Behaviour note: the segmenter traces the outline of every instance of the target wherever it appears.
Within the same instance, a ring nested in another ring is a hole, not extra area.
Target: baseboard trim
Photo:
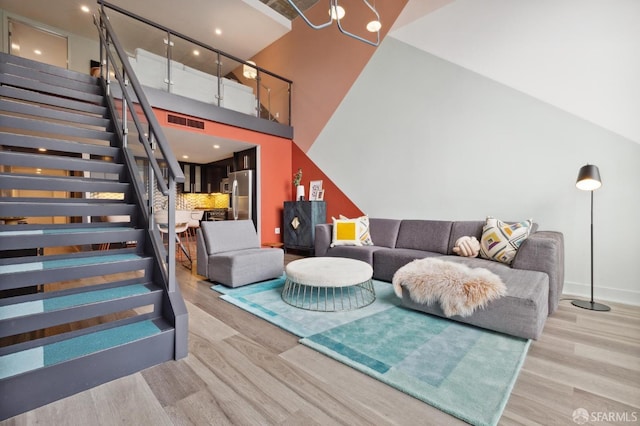
[[[640,291],[624,290],[606,287],[594,286],[594,300],[598,302],[605,302],[607,301],[621,303],[629,305],[640,306]],[[589,300],[590,296],[590,285],[588,284],[572,282],[565,282],[563,290],[563,295],[565,296],[570,295]]]

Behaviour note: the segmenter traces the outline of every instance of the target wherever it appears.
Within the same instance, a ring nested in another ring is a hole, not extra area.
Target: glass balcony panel
[[[287,125],[289,125],[289,85],[287,82],[263,72],[259,74],[260,78],[260,83],[259,87],[260,91],[260,116],[261,118]]]
[[[173,44],[171,48],[172,65],[172,93],[200,101],[209,104],[218,105],[218,58],[217,53],[173,35],[172,40]]]
[[[168,76],[167,45],[168,33],[112,10],[108,13],[113,28],[127,55],[134,72],[143,86],[166,91],[170,85]]]
[[[222,85],[221,90],[222,95],[221,104],[222,107],[253,116],[257,116],[257,94],[255,80],[244,76],[245,70],[243,63],[232,59],[228,57],[222,57],[221,62]]]

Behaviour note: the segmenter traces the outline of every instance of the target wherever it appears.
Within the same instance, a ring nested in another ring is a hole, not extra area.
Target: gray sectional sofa
[[[405,220],[370,218],[370,233],[374,246],[331,246],[332,236],[332,224],[317,225],[315,231],[315,255],[345,257],[364,261],[373,266],[374,279],[391,282],[393,275],[399,268],[416,259],[437,256],[444,260],[462,263],[472,268],[479,267],[485,268],[498,275],[507,286],[507,295],[491,302],[483,309],[476,310],[472,315],[466,317],[454,316],[450,319],[520,337],[537,339],[541,334],[546,318],[557,309],[564,282],[564,243],[562,234],[554,231],[538,231],[535,223],[529,237],[522,243],[511,265],[481,258],[460,257],[454,254],[453,248],[458,237],[469,235],[481,239],[484,221],[453,221]],[[403,289],[402,304],[409,308],[440,316],[445,316],[439,304],[419,304],[412,301],[406,289]]]

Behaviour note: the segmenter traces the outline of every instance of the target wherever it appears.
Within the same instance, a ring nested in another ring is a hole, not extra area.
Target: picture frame
[[[318,195],[316,199],[316,201],[323,201],[324,199],[324,195],[325,191],[326,190],[322,189],[318,192]]]
[[[321,180],[317,180],[313,181],[310,181],[309,200],[312,201],[318,201],[319,192],[322,190],[322,185],[323,181]]]

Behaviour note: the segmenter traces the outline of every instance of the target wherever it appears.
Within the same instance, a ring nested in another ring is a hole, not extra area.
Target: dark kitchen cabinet
[[[185,181],[183,185],[183,193],[207,193],[216,192],[220,189],[214,186],[213,181],[213,170],[210,170],[208,165],[204,164],[180,163],[185,177]]]
[[[305,250],[313,253],[314,249],[315,231],[315,226],[318,224],[326,223],[326,203],[323,201],[288,201],[284,203],[283,220],[283,231],[284,245],[285,249]]]
[[[234,153],[234,161],[235,171],[250,170],[257,170],[257,148],[251,148],[246,150],[240,151]]]
[[[222,180],[228,177],[229,173],[233,171],[234,163],[233,157],[229,157],[229,158],[212,162],[207,165],[208,171],[211,175],[210,179],[211,181],[212,192],[222,192],[221,185]]]

